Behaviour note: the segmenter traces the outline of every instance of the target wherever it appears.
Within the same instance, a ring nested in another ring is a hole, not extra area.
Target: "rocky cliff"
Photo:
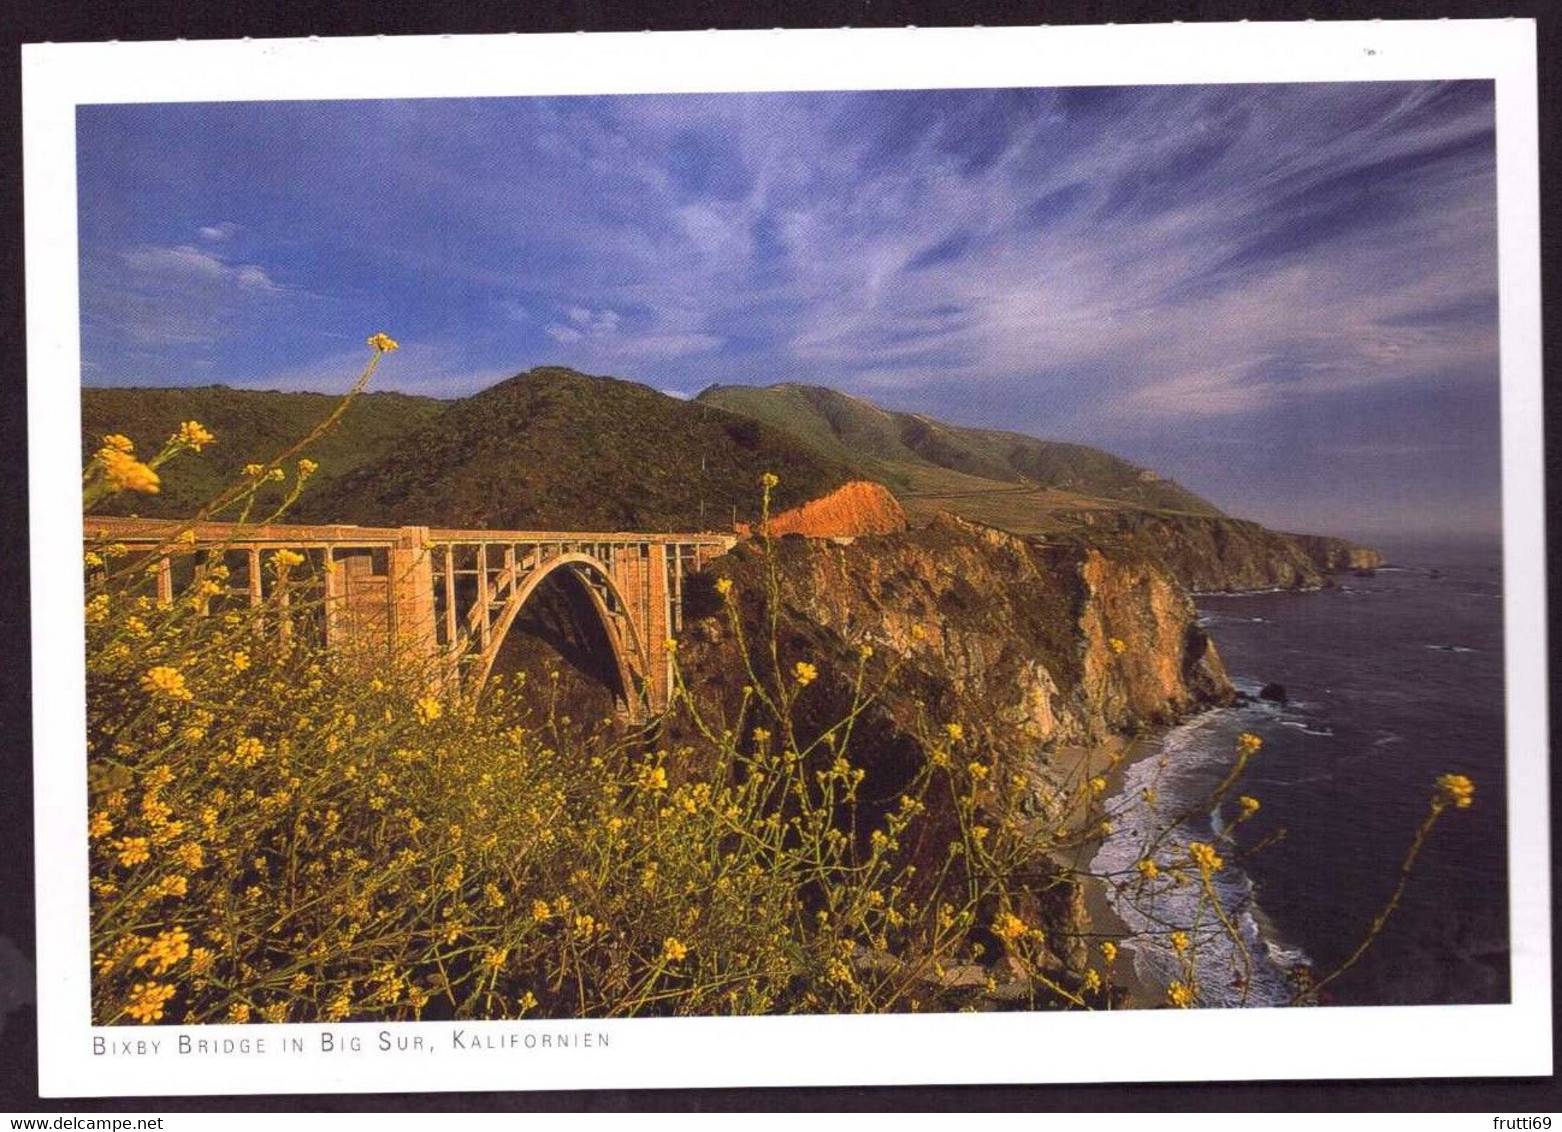
[[[1085,544],[1156,558],[1192,592],[1311,588],[1326,584],[1329,573],[1347,569],[1371,569],[1383,564],[1380,553],[1336,537],[1279,533],[1247,520],[1119,509],[1081,510],[1059,517],[1059,529],[1048,541]]]
[[[891,533],[908,529],[908,520],[904,509],[884,485],[861,480],[851,482],[822,497],[771,516],[768,529],[773,536],[796,534],[814,538],[829,537],[853,537],[858,535]],[[743,536],[751,533],[750,524],[739,523],[736,530]]]
[[[1011,758],[1027,759],[1049,744],[1095,743],[1112,735],[1174,720],[1196,709],[1230,700],[1232,690],[1215,647],[1198,625],[1192,602],[1176,579],[1150,556],[1069,545],[1045,546],[956,518],[944,516],[925,528],[838,542],[789,537],[774,542],[780,603],[780,658],[784,670],[800,659],[818,666],[820,683],[802,702],[802,710],[823,724],[848,701],[861,647],[871,646],[870,683],[898,661],[902,667],[860,743],[865,758],[880,762],[886,786],[906,769],[892,764],[918,756],[918,729],[957,721],[971,738]],[[691,590],[682,662],[692,688],[734,707],[741,660],[713,589]],[[751,641],[763,639],[766,584],[762,545],[750,540],[713,565],[709,575],[731,579]]]
[[[787,536],[773,541],[780,678],[790,680],[798,660],[816,666],[818,677],[799,695],[795,713],[801,745],[850,713],[859,665],[865,670],[864,688],[885,687],[851,730],[850,759],[867,773],[859,794],[862,832],[872,828],[895,803],[952,723],[961,726],[962,757],[991,762],[998,782],[1022,773],[1044,807],[1051,789],[1040,771],[1052,746],[1094,743],[1231,700],[1233,693],[1215,646],[1198,626],[1193,604],[1177,579],[1153,558],[1124,549],[1045,545],[946,515],[924,527],[842,541]],[[736,718],[749,675],[716,582],[728,579],[759,680],[775,679],[767,645],[770,583],[763,541],[750,538],[710,567],[687,592],[679,655],[680,672],[697,699],[730,722]],[[1076,880],[1045,868],[1028,882],[1024,914],[1057,941],[1053,958],[1061,979],[1082,976],[1089,922]],[[936,876],[956,823],[957,805],[938,782],[927,799],[927,835],[909,850],[922,875]],[[664,739],[675,745],[682,739],[675,723]]]
[[[863,534],[864,524],[895,520],[894,501],[876,485],[850,486],[790,515],[831,537],[772,536],[782,673],[801,660],[817,666],[821,677],[800,704],[808,722],[823,726],[844,714],[863,645],[872,649],[868,684],[899,667],[887,694],[858,734],[864,758],[914,766],[921,757],[919,731],[941,733],[945,723],[958,722],[973,742],[1024,761],[1052,745],[1095,745],[1112,737],[1171,722],[1193,711],[1229,701],[1233,694],[1216,647],[1199,626],[1190,594],[1160,553],[1147,553],[1122,540],[1032,540],[943,513],[924,526]],[[764,539],[749,538],[687,582],[678,658],[685,679],[701,699],[735,712],[748,677],[716,585],[721,578],[731,582],[755,664],[768,668],[768,582]],[[577,719],[600,719],[602,704],[568,704]],[[543,671],[518,661],[508,667]]]
[[[1377,569],[1385,564],[1384,556],[1375,549],[1355,545],[1346,540],[1334,537],[1303,534],[1289,534],[1285,536],[1302,548],[1320,569],[1330,572]]]

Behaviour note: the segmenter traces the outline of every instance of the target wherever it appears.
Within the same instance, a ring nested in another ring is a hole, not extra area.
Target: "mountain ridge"
[[[695,399],[740,412],[792,432],[824,453],[854,461],[866,471],[876,473],[904,496],[949,485],[949,475],[972,476],[998,484],[1073,492],[1139,506],[1220,516],[1221,509],[1154,471],[1088,445],[1048,440],[1017,432],[952,425],[925,414],[888,410],[866,399],[824,386],[787,382],[769,386],[713,385],[702,390]]]

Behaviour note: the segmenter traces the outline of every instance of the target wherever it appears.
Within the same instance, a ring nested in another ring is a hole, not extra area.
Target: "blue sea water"
[[[1399,907],[1362,959],[1327,987],[1328,1001],[1346,1004],[1437,1004],[1508,1001],[1509,987],[1501,561],[1495,546],[1388,546],[1392,567],[1368,576],[1338,575],[1325,591],[1199,597],[1199,612],[1236,685],[1251,696],[1269,681],[1285,685],[1288,703],[1251,702],[1204,714],[1156,739],[1154,751],[1128,769],[1116,806],[1115,829],[1093,861],[1094,870],[1129,875],[1151,830],[1206,796],[1232,764],[1238,734],[1252,731],[1266,741],[1237,791],[1258,797],[1263,808],[1221,848],[1229,866],[1216,875],[1221,907],[1243,941],[1239,948],[1192,882],[1164,897],[1124,887],[1114,904],[1131,927],[1144,933],[1132,951],[1139,971],[1159,986],[1179,976],[1180,964],[1167,939],[1175,926],[1191,931],[1203,1002],[1216,1005],[1277,1005],[1291,998],[1288,970],[1304,964],[1321,977],[1347,959],[1393,891],[1400,866],[1440,773],[1466,774],[1478,787],[1471,809],[1445,811],[1416,865]],[[1213,813],[1203,808],[1171,836],[1174,843],[1217,838],[1237,816],[1234,800]],[[1175,845],[1162,845],[1161,859],[1177,856]]]

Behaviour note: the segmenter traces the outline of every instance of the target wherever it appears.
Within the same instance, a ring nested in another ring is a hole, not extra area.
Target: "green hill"
[[[678,400],[643,385],[556,368],[538,368],[452,404],[439,417],[397,439],[379,459],[364,463],[303,499],[297,517],[371,524],[415,523],[496,528],[663,530],[729,529],[734,518],[751,522],[757,511],[760,475],[771,471],[781,478],[774,500],[778,510],[815,498],[854,478],[852,469],[773,427],[710,404]]]
[[[264,462],[286,450],[332,412],[341,398],[326,394],[240,390],[220,385],[184,388],[85,388],[82,397],[82,441],[84,461],[96,451],[106,433],[128,435],[144,458],[152,456],[184,420],[198,420],[214,433],[217,441],[198,455],[185,453],[163,467],[161,491],[155,495],[124,494],[108,498],[97,510],[105,513],[186,518],[232,483],[247,463]],[[335,429],[301,453],[321,465],[308,491],[317,492],[343,473],[378,456],[403,435],[440,416],[448,402],[394,393],[365,393],[355,400]],[[266,488],[260,505],[281,500],[282,489]]]
[[[697,400],[741,413],[791,433],[825,455],[847,461],[891,486],[915,512],[920,504],[935,504],[979,520],[1022,531],[1041,523],[1044,515],[1060,507],[1076,508],[1104,504],[1218,517],[1222,512],[1207,501],[1151,471],[1103,451],[1082,445],[1044,440],[1022,434],[949,425],[921,415],[892,411],[825,387],[783,383],[771,387],[711,386]]]

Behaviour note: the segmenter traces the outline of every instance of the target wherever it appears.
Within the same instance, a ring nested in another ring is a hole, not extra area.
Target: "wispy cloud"
[[[91,323],[142,347],[196,345],[214,342],[219,335],[242,326],[245,316],[255,307],[283,297],[288,289],[276,282],[265,268],[255,263],[232,262],[212,252],[187,244],[165,246],[144,244],[89,258],[82,265],[84,315]]]
[[[1140,458],[1184,459],[1162,442],[1170,428],[1219,442],[1237,425],[1319,435],[1432,384],[1487,390],[1496,377],[1493,103],[1490,84],[1472,82],[743,95],[97,108],[83,115],[83,291],[88,359],[110,372],[125,343],[187,359],[198,349],[253,352],[264,370],[301,380],[320,340],[384,327],[430,347],[424,386],[555,361],[689,393],[712,381],[814,380],[936,415],[1115,445]],[[225,219],[170,237],[160,219],[174,213]],[[174,152],[156,141],[175,125],[194,141]],[[1495,415],[1461,422],[1495,438]]]

